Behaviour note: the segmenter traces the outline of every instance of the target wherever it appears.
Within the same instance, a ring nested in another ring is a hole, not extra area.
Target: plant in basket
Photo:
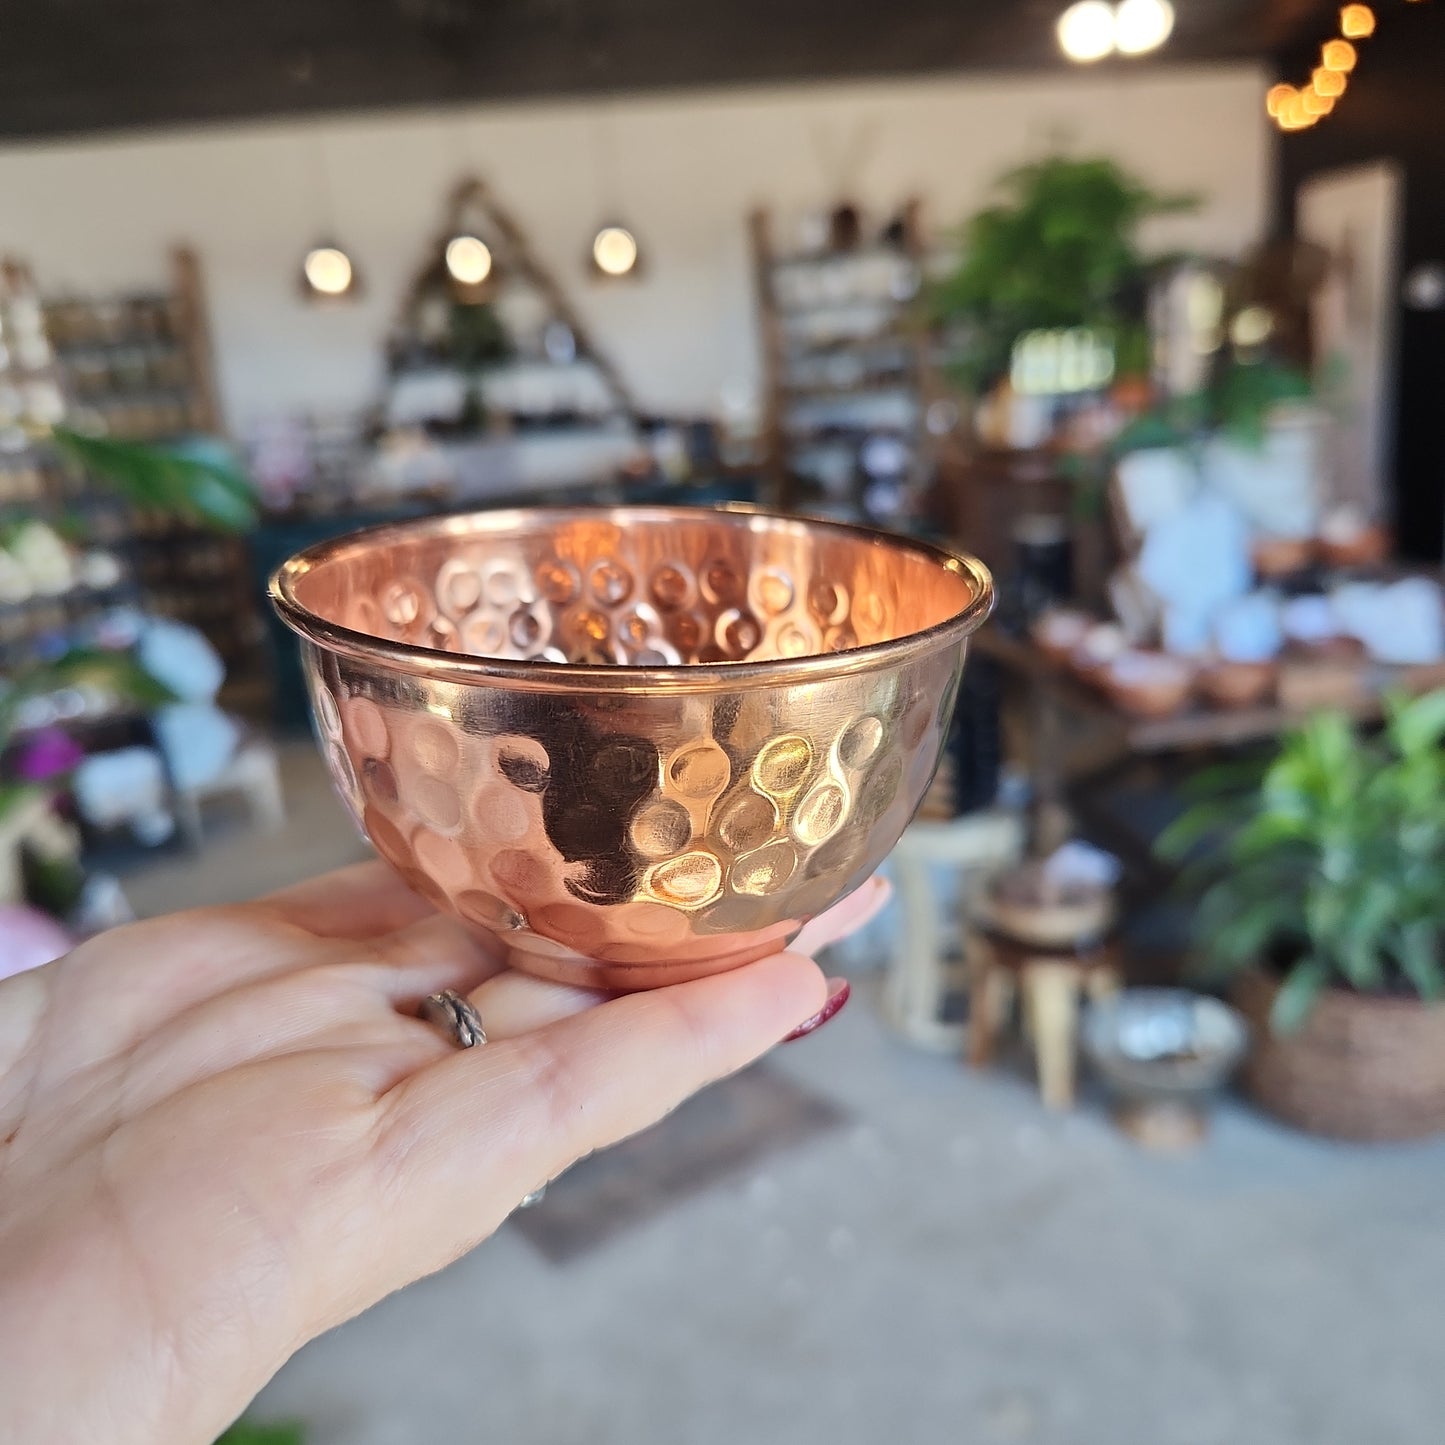
[[[1160,840],[1160,849],[1173,858],[1205,852],[1183,870],[1186,885],[1201,888],[1196,924],[1200,948],[1217,971],[1232,979],[1233,996],[1256,1030],[1245,1083],[1258,1102],[1292,1123],[1341,1137],[1398,1139],[1445,1130],[1445,709],[1445,689],[1411,700],[1391,699],[1382,731],[1368,737],[1340,715],[1321,713],[1287,738],[1262,772],[1236,768],[1200,775],[1198,802]]]

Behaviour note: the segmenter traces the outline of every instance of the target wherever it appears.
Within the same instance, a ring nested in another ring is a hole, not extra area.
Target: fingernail
[[[829,996],[823,1008],[784,1037],[783,1042],[795,1041],[815,1032],[842,1010],[851,995],[851,986],[847,980],[834,978],[829,980]]]

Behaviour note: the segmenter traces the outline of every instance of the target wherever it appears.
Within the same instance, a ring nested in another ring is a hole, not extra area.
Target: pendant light
[[[334,208],[323,132],[317,129],[312,155],[314,164],[313,193],[318,198],[325,228],[323,238],[306,251],[301,264],[300,287],[304,299],[316,303],[332,303],[355,299],[361,289],[360,277],[352,257],[335,237]]]
[[[619,219],[615,210],[611,210],[611,217],[598,227],[591,241],[588,263],[591,274],[598,278],[611,281],[635,278],[639,273],[641,252],[636,233]],[[599,190],[604,200],[604,215],[610,208],[611,199],[618,195],[616,140],[611,109],[605,102],[593,127],[594,150]]]
[[[1067,58],[1081,64],[1093,63],[1110,55],[1115,48],[1115,19],[1113,7],[1104,0],[1078,0],[1059,16],[1056,29],[1060,47]]]
[[[592,260],[596,270],[604,276],[615,279],[634,273],[639,259],[639,248],[635,236],[627,227],[619,224],[606,224],[599,229],[592,242]]]
[[[1077,0],[1060,15],[1056,25],[1057,40],[1065,56],[1076,63],[1091,64],[1117,53],[1126,57],[1136,57],[1152,53],[1167,41],[1174,29],[1175,15],[1171,0],[1119,0],[1115,5],[1103,0]]]
[[[482,287],[496,279],[497,259],[490,244],[482,237],[487,228],[479,223],[484,219],[474,202],[481,184],[469,177],[460,181],[453,193],[449,214],[450,233],[443,244],[441,260],[459,301],[473,305],[485,299]],[[472,148],[464,119],[459,115],[452,129],[452,139],[459,170],[466,177]]]
[[[1147,54],[1161,47],[1172,33],[1175,16],[1170,0],[1121,0],[1115,11],[1115,46],[1121,54],[1132,56]]]
[[[355,268],[349,256],[341,247],[327,242],[312,247],[305,255],[302,266],[302,285],[314,299],[338,299],[351,295],[356,284]]]
[[[460,285],[470,287],[480,286],[491,274],[493,267],[493,259],[491,250],[484,241],[469,231],[462,231],[455,235],[447,242],[444,253],[444,262],[449,275]]]

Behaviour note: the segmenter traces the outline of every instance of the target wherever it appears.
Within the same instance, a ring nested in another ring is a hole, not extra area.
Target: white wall
[[[662,409],[717,410],[723,393],[756,386],[757,360],[744,216],[758,202],[796,214],[835,199],[839,157],[854,149],[863,155],[849,186],[860,201],[883,212],[915,192],[925,198],[931,225],[952,225],[976,205],[999,170],[1055,146],[1109,154],[1158,186],[1199,191],[1207,203],[1195,216],[1163,222],[1152,240],[1233,251],[1260,235],[1266,211],[1268,151],[1261,70],[1243,66],[1004,80],[968,76],[920,81],[700,92],[619,100],[609,110],[617,196],[604,196],[598,177],[597,106],[560,103],[282,123],[0,150],[0,248],[30,260],[45,291],[97,292],[160,283],[168,245],[183,240],[198,246],[206,269],[223,397],[233,427],[281,412],[358,406],[374,397],[381,371],[378,345],[441,217],[445,194],[461,173],[480,173],[520,218],[647,405]],[[338,232],[366,275],[365,299],[345,309],[308,308],[295,287],[299,258],[326,220],[316,191],[318,134],[327,156]],[[604,208],[625,214],[647,250],[646,278],[626,286],[596,285],[582,271],[584,248]]]

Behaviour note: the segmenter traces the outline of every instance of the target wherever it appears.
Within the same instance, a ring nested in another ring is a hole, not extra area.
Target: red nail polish
[[[784,1037],[783,1042],[794,1041],[816,1032],[823,1025],[841,1011],[851,995],[851,985],[844,979],[829,979],[830,992],[827,1001],[822,1009]]]

